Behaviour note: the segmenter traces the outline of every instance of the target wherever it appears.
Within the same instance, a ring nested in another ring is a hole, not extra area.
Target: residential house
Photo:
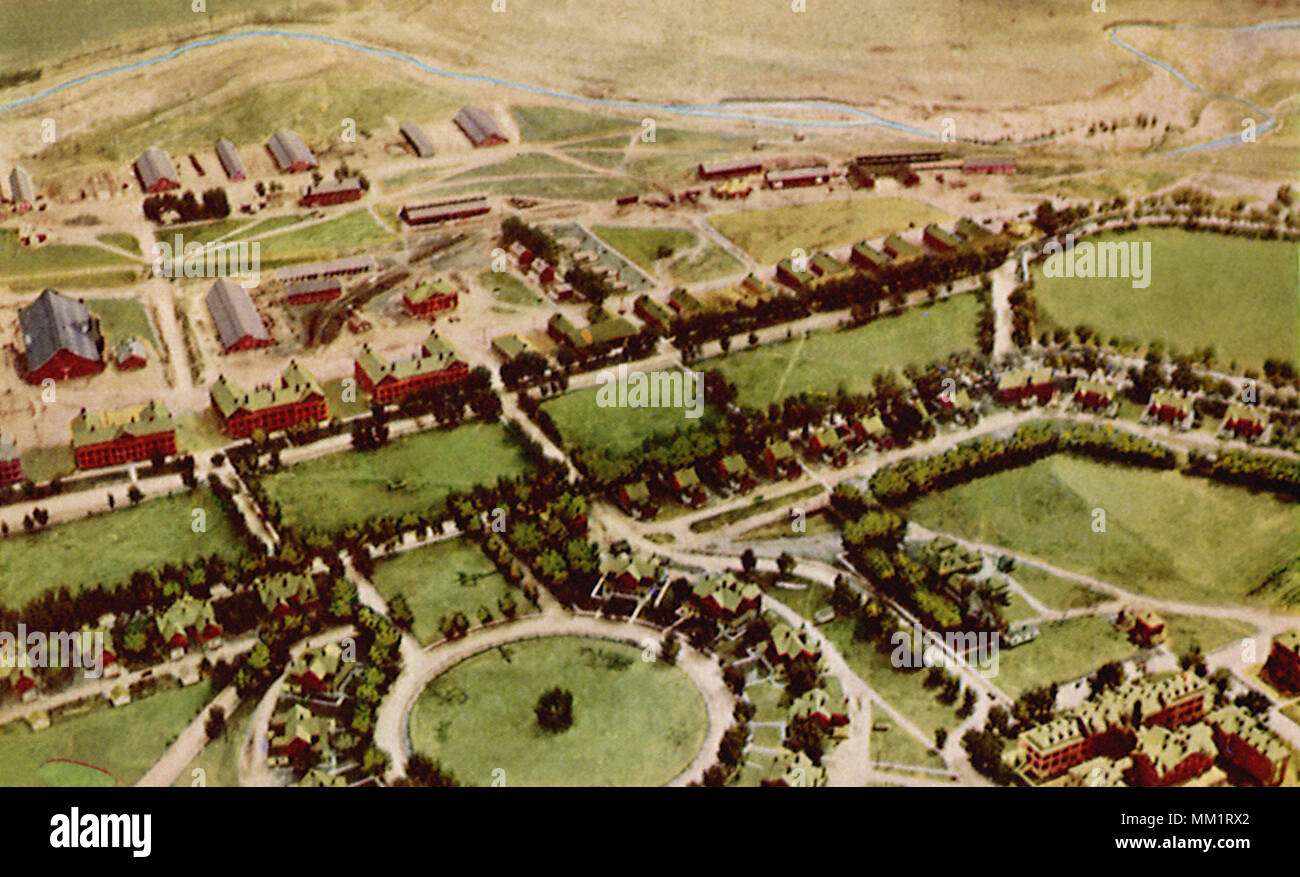
[[[721,621],[730,621],[752,611],[758,610],[761,602],[761,592],[757,585],[739,580],[735,575],[729,572],[706,575],[694,583],[689,598],[692,605],[702,613]]]

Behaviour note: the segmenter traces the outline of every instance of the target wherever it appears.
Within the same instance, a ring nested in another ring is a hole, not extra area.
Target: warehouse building
[[[1016,163],[1014,158],[1008,157],[987,157],[985,158],[971,158],[963,159],[961,171],[965,174],[1016,174]]]
[[[206,295],[205,299],[225,352],[248,350],[268,346],[276,342],[269,334],[248,292],[241,286],[223,277],[217,281]]]
[[[93,317],[82,302],[65,296],[53,289],[46,289],[32,304],[20,311],[19,318],[25,353],[26,381],[37,385],[47,378],[58,380],[97,374],[106,368],[102,358],[105,343],[98,318]]]
[[[134,163],[134,170],[145,192],[156,193],[180,187],[179,174],[169,156],[162,150],[152,146],[139,156]]]
[[[277,282],[284,284],[325,277],[338,277],[373,272],[376,268],[376,262],[372,256],[360,255],[326,261],[309,263],[280,268],[275,271],[274,277]]]
[[[435,151],[431,142],[421,128],[413,121],[407,121],[401,123],[400,130],[418,157],[423,158],[433,157]]]
[[[341,281],[334,277],[322,277],[292,283],[287,286],[284,298],[285,304],[296,305],[311,304],[338,298],[342,290]]]
[[[302,197],[299,202],[301,206],[310,207],[331,205],[359,200],[365,192],[359,177],[352,176],[339,180],[324,180],[304,188]]]
[[[698,165],[698,173],[701,179],[710,180],[715,180],[760,173],[763,169],[762,163],[752,159],[729,159],[710,162],[703,162]]]
[[[246,179],[246,174],[240,158],[233,142],[223,137],[216,143],[216,153],[226,173],[231,181],[240,181]]]
[[[274,134],[268,143],[268,147],[281,172],[298,172],[318,168],[318,163],[314,155],[297,133],[286,129],[281,129]]]
[[[765,178],[769,188],[776,189],[824,184],[829,181],[831,174],[830,168],[825,165],[816,165],[804,167],[768,171]]]
[[[453,117],[456,124],[476,148],[508,143],[508,138],[496,121],[487,111],[475,106],[465,106]]]
[[[404,206],[400,212],[403,221],[412,226],[432,224],[473,217],[489,213],[491,208],[486,198],[481,196],[452,201],[410,206]]]

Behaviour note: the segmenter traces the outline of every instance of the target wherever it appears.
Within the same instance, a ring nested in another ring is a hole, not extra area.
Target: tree
[[[946,743],[948,738],[948,732],[942,727],[935,728],[935,738],[936,748],[942,749]]]
[[[389,617],[396,626],[405,630],[410,630],[414,622],[413,614],[404,595],[398,594],[388,601]]]
[[[796,562],[793,556],[787,551],[782,551],[777,560],[777,565],[781,575],[788,577],[795,567]]]
[[[128,490],[128,499],[133,505],[139,503],[144,497],[142,490],[137,485],[132,484]]]
[[[214,706],[209,712],[205,725],[206,734],[209,741],[213,741],[224,735],[226,728],[226,716],[224,708],[220,706]]]
[[[558,733],[568,729],[572,724],[573,719],[572,712],[573,698],[569,691],[556,687],[541,695],[535,708],[538,724],[544,729],[554,733]]]
[[[807,692],[816,686],[819,674],[815,658],[805,654],[801,654],[791,662],[786,671],[786,690],[791,697],[796,698]]]
[[[680,646],[672,629],[665,632],[662,641],[659,656],[662,661],[669,664],[675,664]]]
[[[752,548],[746,548],[741,556],[742,567],[746,573],[752,573],[756,567],[757,560]]]

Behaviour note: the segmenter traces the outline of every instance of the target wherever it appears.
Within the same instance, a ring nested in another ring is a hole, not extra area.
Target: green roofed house
[[[1284,779],[1292,753],[1291,747],[1258,718],[1241,707],[1230,704],[1208,714],[1205,721],[1213,730],[1214,740],[1219,756],[1239,770],[1251,776],[1263,786],[1279,786]]]
[[[819,682],[820,687],[811,689],[791,703],[789,714],[790,719],[794,720],[808,717],[824,729],[839,727],[848,724],[848,702],[838,678],[829,676]]]
[[[255,586],[259,597],[265,609],[274,613],[277,618],[299,613],[317,603],[319,595],[312,575],[289,572],[283,572],[265,576],[257,580]]]
[[[645,481],[638,481],[618,486],[614,491],[614,498],[625,514],[638,519],[651,520],[657,515],[658,509],[651,501],[649,489]]]
[[[888,236],[884,242],[883,247],[884,251],[896,260],[904,261],[920,255],[922,251],[917,247],[904,240],[899,234],[895,233]]]
[[[648,294],[643,294],[635,300],[634,313],[645,323],[658,330],[667,334],[676,315],[667,307],[651,298]]]
[[[780,753],[774,758],[761,784],[770,787],[810,787],[825,786],[827,779],[826,767],[814,764],[810,757],[802,751],[798,752],[782,749]]]
[[[1143,422],[1156,421],[1180,428],[1189,428],[1193,419],[1193,411],[1191,399],[1172,391],[1161,390],[1152,393],[1147,407],[1142,418]]]
[[[827,279],[852,271],[851,267],[841,262],[823,251],[818,251],[809,262],[809,270],[820,279]]]
[[[715,475],[721,483],[741,493],[745,493],[756,486],[757,482],[743,456],[737,453],[725,456],[718,461],[715,468]]]
[[[233,438],[246,438],[259,429],[267,433],[306,422],[318,422],[328,418],[328,410],[324,392],[314,375],[291,359],[278,384],[266,384],[248,393],[221,375],[211,389],[211,400],[222,420],[224,433]]]
[[[348,783],[344,775],[340,773],[331,774],[318,768],[313,767],[305,773],[301,779],[294,783],[295,787],[313,788],[332,787],[347,787]]]
[[[1202,774],[1213,766],[1217,753],[1211,728],[1202,722],[1188,726],[1172,729],[1159,726],[1142,727],[1136,731],[1136,746],[1130,754],[1133,764],[1131,775],[1135,785],[1142,787],[1164,787],[1184,782]]]
[[[801,657],[820,658],[820,649],[811,633],[805,630],[797,631],[784,622],[779,622],[772,628],[765,654],[769,662],[775,666],[787,667],[793,661]]]
[[[380,404],[394,403],[415,392],[431,387],[462,381],[469,376],[469,366],[458,355],[454,348],[439,336],[435,329],[427,336],[419,353],[412,357],[389,361],[380,356],[366,343],[354,361],[354,375],[359,386]]]
[[[600,560],[599,570],[602,577],[602,581],[621,591],[630,593],[648,591],[662,580],[667,561],[657,555],[632,552],[607,555]]]
[[[0,432],[0,485],[11,484],[22,480],[21,456],[14,438],[6,433]]]
[[[682,317],[689,317],[705,309],[703,304],[691,293],[683,287],[678,287],[671,291],[669,298],[669,306]]]
[[[1103,381],[1081,380],[1076,384],[1073,399],[1076,406],[1082,410],[1095,413],[1102,413],[1111,411],[1114,406],[1116,398],[1116,388],[1112,385]]]
[[[968,218],[962,217],[955,226],[955,233],[970,244],[978,244],[993,238],[994,234]]]
[[[176,453],[175,422],[165,405],[161,401],[155,400],[144,405],[108,412],[89,413],[83,408],[71,424],[71,443],[77,467],[82,470],[165,457]]]
[[[740,290],[760,301],[767,301],[777,296],[777,292],[770,287],[755,274],[751,273],[744,278],[739,285]]]
[[[958,237],[946,231],[936,224],[932,223],[925,227],[923,234],[923,240],[926,245],[938,251],[949,251],[963,249],[966,243]]]
[[[506,362],[510,362],[526,351],[536,352],[532,344],[526,338],[514,333],[495,337],[491,343],[494,352]]]
[[[1258,439],[1265,431],[1267,424],[1267,415],[1264,409],[1237,403],[1229,404],[1219,431],[1224,434],[1231,434],[1246,440]]]
[[[344,661],[342,647],[336,643],[329,643],[324,646],[306,651],[288,670],[291,691],[298,694],[313,695],[337,691],[353,665]]]
[[[850,260],[854,265],[867,271],[878,271],[887,267],[892,260],[889,256],[870,246],[865,240],[852,246]]]
[[[785,285],[797,291],[801,291],[810,287],[818,277],[807,269],[801,269],[794,264],[793,260],[786,258],[777,264],[775,276],[776,281]]]
[[[216,648],[221,644],[222,628],[217,622],[212,604],[188,594],[177,599],[161,614],[156,617],[155,622],[162,640],[170,650],[170,659],[175,660],[181,658],[190,642],[204,643],[209,649]]]
[[[690,467],[684,467],[674,471],[664,479],[666,488],[675,494],[680,502],[693,508],[699,508],[707,499],[707,495],[694,468]]]
[[[403,294],[403,301],[409,313],[416,316],[430,317],[447,310],[455,309],[458,304],[458,291],[454,285],[444,278],[422,283]]]
[[[270,729],[273,735],[270,742],[270,766],[280,766],[287,763],[298,752],[304,749],[311,749],[322,755],[330,754],[329,739],[337,725],[334,719],[317,716],[301,704],[296,704],[286,710],[275,714],[270,721]]]
[[[803,471],[791,442],[787,440],[780,440],[771,443],[764,449],[759,458],[760,464],[768,477],[773,479],[780,478],[791,479],[796,477]]]
[[[578,350],[582,350],[591,347],[608,347],[612,349],[619,347],[625,342],[638,334],[636,328],[624,318],[607,316],[579,330],[565,315],[557,313],[548,322],[548,334],[557,341]]]
[[[760,607],[761,592],[757,585],[749,582],[743,582],[730,572],[707,575],[696,581],[692,587],[691,602],[699,610],[719,620],[730,620]]]

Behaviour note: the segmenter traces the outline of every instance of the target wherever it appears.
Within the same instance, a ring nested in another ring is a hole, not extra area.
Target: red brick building
[[[46,379],[62,380],[97,374],[104,370],[103,352],[105,343],[98,318],[93,317],[82,302],[65,296],[53,289],[46,289],[32,304],[20,311],[19,320],[24,349],[25,368],[24,377],[29,383],[40,384]]]
[[[1131,778],[1133,785],[1141,787],[1165,787],[1184,782],[1202,774],[1213,766],[1218,753],[1214,743],[1213,733],[1209,726],[1199,723],[1189,726],[1171,730],[1157,725],[1140,729],[1136,733],[1136,745],[1130,755],[1132,762]]]
[[[286,304],[295,305],[303,305],[336,299],[341,295],[342,283],[337,277],[322,277],[314,279],[300,281],[290,284],[286,289],[284,299]]]
[[[1004,373],[999,380],[997,392],[999,400],[1005,404],[1013,404],[1032,399],[1039,404],[1048,404],[1056,393],[1056,387],[1050,371],[1043,369],[1035,370],[1020,370]]]
[[[1221,761],[1238,771],[1247,775],[1263,786],[1279,786],[1285,777],[1292,751],[1290,747],[1259,720],[1241,707],[1226,706],[1206,716],[1206,722],[1213,730],[1213,738]]]
[[[412,358],[387,362],[373,352],[367,343],[354,362],[354,373],[359,385],[376,401],[385,404],[396,402],[410,394],[428,387],[458,382],[469,376],[469,368],[452,347],[440,338],[435,330],[427,337],[419,354]]]
[[[248,393],[222,376],[211,388],[211,400],[222,421],[224,433],[233,438],[246,438],[259,428],[267,433],[307,422],[318,422],[329,417],[325,393],[312,374],[292,360],[278,384],[266,385]]]
[[[109,412],[88,413],[84,408],[72,422],[72,445],[77,467],[83,470],[148,460],[158,456],[168,456],[176,453],[175,422],[166,407],[156,400],[142,406]]]
[[[217,280],[204,299],[217,329],[224,352],[228,353],[254,349],[272,345],[276,342],[270,335],[247,290],[238,284],[225,278]]]
[[[0,432],[0,485],[5,485],[21,481],[23,476],[20,456],[15,441],[12,436]]]
[[[299,203],[305,207],[327,206],[359,200],[365,192],[359,177],[349,177],[341,180],[327,180],[305,187]]]
[[[1265,670],[1274,686],[1292,692],[1300,692],[1300,629],[1282,632],[1273,638],[1269,656],[1265,665]]]
[[[169,156],[162,150],[152,146],[139,156],[134,163],[133,167],[144,191],[148,193],[157,193],[180,187],[179,174]]]
[[[415,288],[404,293],[403,300],[408,313],[414,316],[429,317],[457,308],[459,299],[458,290],[444,278],[435,281],[422,283]]]

